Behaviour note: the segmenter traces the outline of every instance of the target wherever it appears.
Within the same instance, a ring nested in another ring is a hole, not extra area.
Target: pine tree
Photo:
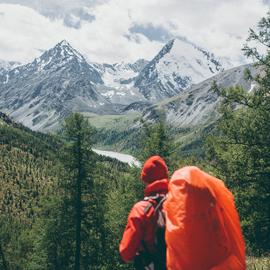
[[[85,193],[82,189],[85,184],[89,189],[90,193],[93,186],[93,180],[91,177],[91,168],[93,157],[93,153],[91,149],[92,143],[92,129],[87,120],[81,115],[77,113],[73,114],[65,120],[64,131],[65,137],[67,141],[66,154],[64,162],[65,166],[69,173],[69,181],[71,193],[74,204],[73,206],[75,214],[75,257],[74,270],[80,270],[81,266],[81,255],[82,219],[83,207],[82,198]]]
[[[258,252],[269,252],[270,248],[270,187],[269,183],[270,175],[270,156],[269,152],[270,146],[270,53],[270,13],[268,17],[261,20],[258,25],[258,31],[250,30],[248,41],[256,41],[265,46],[268,50],[266,55],[261,55],[256,48],[245,45],[244,50],[245,54],[249,57],[253,57],[256,61],[258,75],[252,75],[248,69],[246,72],[246,79],[257,83],[252,92],[246,92],[242,87],[238,86],[227,89],[219,89],[216,84],[213,87],[223,99],[221,109],[221,119],[219,120],[215,135],[208,138],[207,148],[208,156],[217,172],[220,176],[226,180],[228,186],[233,190],[242,221],[242,225],[248,245],[252,249]]]

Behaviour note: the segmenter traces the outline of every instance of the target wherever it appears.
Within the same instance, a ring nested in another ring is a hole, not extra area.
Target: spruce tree
[[[80,114],[76,113],[65,119],[64,130],[65,137],[67,141],[66,154],[64,164],[69,173],[69,180],[71,195],[74,205],[73,204],[75,223],[75,255],[74,270],[80,270],[81,261],[82,219],[83,207],[82,198],[85,193],[82,189],[85,185],[92,188],[93,184],[93,180],[91,177],[91,162],[93,158],[93,153],[91,149],[92,143],[92,129],[88,121]]]
[[[213,167],[222,178],[226,180],[228,186],[233,190],[241,217],[243,230],[246,237],[247,243],[249,248],[258,253],[263,252],[269,252],[270,248],[270,187],[269,183],[270,175],[270,157],[269,153],[270,145],[270,53],[270,13],[268,17],[261,20],[258,25],[258,31],[250,30],[248,41],[258,42],[267,48],[266,55],[261,55],[256,48],[245,44],[244,51],[248,57],[253,57],[256,61],[255,65],[257,75],[253,75],[248,69],[246,72],[246,79],[250,80],[256,86],[249,92],[245,91],[242,87],[238,86],[227,89],[219,89],[216,84],[213,87],[223,99],[221,109],[221,118],[218,123],[215,135],[208,138],[207,149],[208,155]]]

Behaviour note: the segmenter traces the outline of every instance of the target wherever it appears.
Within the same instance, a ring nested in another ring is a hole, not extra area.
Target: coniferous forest
[[[3,114],[0,115],[0,270],[67,270],[108,269],[112,270],[133,269],[132,265],[122,265],[118,252],[118,247],[130,208],[137,201],[143,197],[143,184],[139,181],[140,169],[94,153],[91,149],[98,136],[97,132],[81,114],[75,113],[67,117],[59,134],[49,135],[35,132],[13,121]],[[223,99],[219,109],[220,119],[202,136],[199,146],[201,150],[199,156],[191,148],[189,154],[178,151],[170,128],[163,119],[156,123],[142,123],[136,151],[138,159],[142,162],[152,154],[159,154],[168,162],[170,173],[184,165],[196,165],[223,180],[233,193],[240,216],[249,259],[248,269],[270,269],[269,255],[270,249],[270,85],[270,15],[259,22],[258,31],[250,30],[249,41],[255,41],[265,46],[268,51],[264,54],[260,54],[255,47],[244,46],[244,51],[247,57],[255,57],[257,67],[262,71],[254,77],[247,69],[245,79],[255,81],[258,87],[252,92],[247,92],[238,86],[228,89],[222,89],[215,83],[211,89]]]

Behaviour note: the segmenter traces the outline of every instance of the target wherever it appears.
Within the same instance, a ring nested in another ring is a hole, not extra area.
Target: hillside
[[[136,138],[140,137],[141,129],[140,119],[149,122],[154,122],[161,118],[165,119],[177,145],[178,152],[182,155],[195,151],[196,153],[201,152],[201,148],[202,140],[219,118],[218,110],[221,99],[212,89],[212,86],[215,81],[220,88],[227,88],[239,85],[243,87],[248,92],[252,91],[255,85],[254,82],[245,80],[244,75],[247,68],[254,74],[258,73],[257,69],[250,65],[244,65],[224,71],[212,77],[192,86],[173,97],[163,100],[152,105],[148,105],[142,106],[142,104],[134,103],[125,108],[125,114],[120,116],[114,115],[107,116],[89,115],[86,114],[91,124],[97,128],[98,134],[96,141],[99,145],[105,148],[118,151],[124,151],[135,154],[138,147]]]
[[[40,199],[44,195],[49,193],[55,181],[57,162],[57,150],[60,146],[59,142],[50,136],[34,132],[14,122],[4,114],[0,113],[0,176],[1,181],[0,190],[0,208],[3,213],[9,214],[26,222],[32,219],[35,214],[35,208],[39,207]]]
[[[62,140],[54,136],[36,132],[15,122],[5,114],[0,112],[0,179],[1,183],[0,188],[0,208],[4,213],[8,213],[21,220],[28,221],[32,219],[40,205],[40,199],[51,192],[56,183],[59,176],[59,171],[60,161],[59,150],[63,144]],[[113,163],[126,169],[128,166],[114,159],[93,154],[100,163]]]
[[[60,205],[59,196],[63,196],[62,191],[66,174],[63,170],[63,159],[59,153],[63,155],[65,140],[41,133],[35,132],[15,122],[4,114],[0,112],[0,235],[0,269],[18,269],[22,270],[37,269],[36,262],[43,267],[47,264],[44,260],[52,261],[49,256],[52,252],[50,248],[46,257],[42,257],[48,250],[48,242],[54,246],[55,240],[51,235],[62,233],[66,233],[63,228],[59,231],[57,220],[61,220],[65,214],[64,210],[59,210]],[[86,186],[94,189],[90,209],[103,209],[92,214],[99,223],[93,227],[92,223],[86,226],[91,226],[91,233],[88,237],[95,237],[95,242],[88,240],[86,248],[94,248],[102,259],[92,263],[105,266],[111,264],[107,262],[108,256],[112,256],[113,266],[119,267],[120,263],[115,253],[118,242],[121,235],[119,231],[123,226],[126,210],[124,209],[132,203],[119,207],[118,220],[114,220],[115,215],[110,206],[117,203],[122,194],[116,195],[120,186],[124,189],[134,188],[129,165],[113,159],[93,153],[91,162],[95,162],[95,166],[91,171],[94,180],[94,188],[88,182]],[[64,237],[56,242],[65,245],[64,250],[70,250],[70,246],[66,246]],[[107,249],[104,255],[104,248],[96,247],[105,242]],[[72,223],[73,219],[69,214],[68,221]],[[72,185],[68,190],[72,194]],[[105,227],[104,220],[105,216],[107,221]],[[63,260],[68,264],[68,259]],[[60,214],[55,217],[56,212]],[[84,199],[89,204],[89,200]]]

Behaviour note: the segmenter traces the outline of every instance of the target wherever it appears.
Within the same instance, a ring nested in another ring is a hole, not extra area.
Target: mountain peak
[[[187,52],[191,53],[192,56],[194,53],[194,49],[197,50],[204,50],[200,48],[200,47],[184,38],[179,37],[171,40],[163,47],[166,48],[167,48],[168,52],[175,53],[183,55],[187,54]]]
[[[166,54],[170,52],[174,44],[175,40],[176,39],[171,39],[173,40],[168,41],[163,47],[156,57],[157,59],[161,58]]]
[[[63,58],[72,57],[76,57],[80,60],[78,61],[83,61],[84,59],[84,58],[78,51],[73,48],[67,40],[63,40],[57,44],[56,45],[55,47],[48,51],[51,51],[57,54]]]
[[[42,69],[46,66],[49,67],[56,64],[61,66],[68,62],[73,61],[75,61],[81,63],[85,62],[84,58],[78,51],[73,48],[67,40],[62,40],[62,41],[56,44],[55,46],[48,50],[43,53],[40,57],[35,59],[34,64],[39,66],[38,70]]]
[[[170,40],[167,42],[168,47],[169,46],[172,46],[174,43],[176,39],[174,38]]]
[[[222,66],[214,55],[214,54],[204,49],[192,42],[182,37],[174,39],[170,41],[165,45],[161,51],[162,57],[166,64],[166,68],[168,63],[172,63],[176,65],[177,69],[181,70],[181,73],[186,73],[187,77],[193,77],[193,83],[197,83],[202,80],[213,75],[218,72],[223,70]],[[196,74],[192,74],[196,70]],[[174,70],[175,72],[178,70]]]
[[[144,68],[137,78],[134,85],[139,88],[145,97],[152,100],[173,96],[186,89],[195,83],[198,83],[206,79],[223,70],[222,66],[212,53],[205,50],[183,37],[177,37],[167,42],[160,51]]]
[[[64,46],[67,46],[71,47],[70,43],[65,39],[63,40],[56,45]]]

